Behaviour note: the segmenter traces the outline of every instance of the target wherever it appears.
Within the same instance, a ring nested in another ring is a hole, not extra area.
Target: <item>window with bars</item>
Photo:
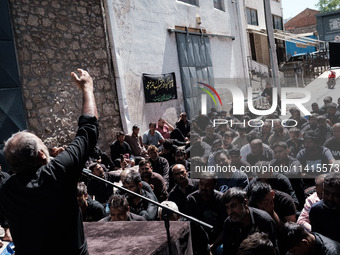
[[[257,10],[248,8],[246,8],[247,20],[247,24],[252,25],[258,26],[258,19]]]
[[[274,29],[276,29],[283,30],[283,26],[282,17],[274,15],[273,16],[273,25]]]
[[[178,0],[178,1],[193,5],[198,6],[199,6],[199,4],[198,0]]]

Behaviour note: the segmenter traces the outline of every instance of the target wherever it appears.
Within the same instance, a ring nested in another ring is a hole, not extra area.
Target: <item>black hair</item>
[[[270,185],[266,183],[260,181],[256,181],[251,187],[249,202],[250,205],[254,207],[257,207],[257,203],[261,202],[265,197],[272,189]]]
[[[241,203],[246,203],[247,196],[246,191],[243,190],[235,187],[229,189],[223,194],[222,199],[223,203],[225,204],[229,203],[232,199],[236,199]]]
[[[279,244],[280,250],[285,251],[287,251],[296,246],[299,245],[302,240],[308,237],[308,234],[306,230],[300,225],[296,223],[292,222],[288,222],[284,224],[279,233]]]

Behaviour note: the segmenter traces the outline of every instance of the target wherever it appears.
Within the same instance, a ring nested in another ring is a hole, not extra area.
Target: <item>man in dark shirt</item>
[[[77,184],[77,198],[78,204],[82,212],[83,221],[86,222],[98,221],[103,218],[104,218],[106,214],[104,206],[97,201],[93,200],[88,196],[87,189],[86,185],[82,182]]]
[[[100,220],[101,222],[118,221],[145,221],[147,220],[143,217],[138,215],[131,212],[130,211],[130,207],[128,202],[125,196],[119,195],[112,195],[109,200],[108,202],[109,206],[109,215],[106,217]]]
[[[246,192],[237,188],[230,188],[223,195],[223,202],[225,205],[229,217],[225,220],[223,228],[223,254],[228,255],[236,255],[239,247],[243,240],[247,238],[247,236],[256,232],[262,232],[268,235],[269,238],[275,247],[277,247],[276,230],[276,225],[274,221],[267,212],[247,206],[247,201]]]
[[[113,186],[103,181],[99,180],[95,178],[91,178],[88,183],[87,187],[88,193],[92,199],[93,199],[101,203],[105,206],[109,198],[113,193]],[[121,170],[120,170],[105,172],[104,169],[101,164],[95,163],[94,163],[89,166],[89,169],[93,175],[95,175],[105,180],[112,182],[119,182]]]
[[[302,166],[302,174],[305,175],[304,183],[308,186],[314,186],[314,178],[322,171],[326,171],[330,169],[330,164],[334,163],[334,159],[332,154],[330,150],[322,146],[318,145],[318,134],[314,131],[308,131],[304,133],[304,144],[305,148],[298,153],[297,158]]]
[[[269,164],[274,167],[282,168],[278,174],[284,174],[289,180],[293,189],[289,191],[285,190],[278,189],[290,195],[294,200],[296,206],[298,210],[301,210],[303,205],[305,201],[305,198],[303,186],[303,182],[301,178],[301,165],[299,161],[295,158],[289,155],[290,151],[287,144],[284,142],[279,142],[273,145],[273,149],[275,157]],[[293,128],[289,130],[291,131],[293,129]]]
[[[143,181],[149,184],[157,198],[160,203],[167,199],[168,197],[167,187],[164,179],[160,174],[153,172],[152,167],[150,162],[146,160],[142,160],[139,164],[139,172]]]
[[[264,147],[261,140],[259,139],[255,139],[250,143],[251,151],[246,157],[246,161],[251,165],[255,165],[257,162],[262,161],[269,161],[273,159],[274,157],[274,152],[269,148]]]
[[[289,250],[289,254],[296,255],[336,255],[340,254],[340,243],[337,242],[320,234],[315,232],[309,233],[300,225],[296,223],[291,222],[287,222],[284,226],[280,233],[279,244],[281,250],[281,254],[285,254]]]
[[[169,185],[169,165],[168,161],[164,158],[159,156],[158,148],[156,146],[152,145],[151,144],[148,148],[148,153],[150,157],[149,160],[151,163],[153,171],[161,175],[164,179],[168,189]]]
[[[282,226],[286,222],[291,221],[296,222],[296,210],[294,202],[292,198],[288,194],[276,190],[272,190],[271,186],[269,184],[261,182],[257,182],[252,186],[250,194],[249,204],[254,207],[265,211],[271,216],[276,223],[278,227]]]
[[[143,185],[146,185],[150,187],[146,182],[142,183],[141,177],[139,173],[133,170],[126,169],[121,174],[121,180],[123,187],[127,189],[157,202],[158,202],[156,197],[152,191],[148,191],[142,188]],[[142,199],[132,194],[126,194],[127,199],[129,203],[131,212],[144,217],[147,220],[155,220],[157,215],[157,205],[150,202]]]
[[[339,214],[340,212],[340,172],[333,172],[326,175],[324,182],[323,200],[315,204],[311,207],[309,215],[311,226],[312,232],[316,232],[328,237],[340,243],[340,234],[339,236],[340,222]]]
[[[215,189],[217,183],[215,178],[212,173],[202,173],[199,182],[199,190],[196,191],[187,196],[187,201],[186,214],[187,214],[205,222],[213,226],[213,231],[206,230],[208,235],[208,240],[209,244],[214,243],[222,231],[222,226],[225,219],[227,215],[224,206],[222,202],[222,193],[216,190]],[[195,243],[197,244],[198,240],[193,235],[193,247],[196,248]]]
[[[197,190],[198,190],[198,180],[188,178],[188,174],[186,168],[181,164],[177,164],[173,166],[172,171],[173,178],[176,184],[173,189],[169,192],[169,199],[167,200],[175,202],[180,212],[184,212],[186,207],[186,201],[187,203],[186,197],[190,194]]]
[[[337,123],[333,125],[333,137],[330,138],[326,140],[325,144],[324,142],[324,147],[328,148],[332,153],[333,156],[335,160],[339,160],[340,158],[340,123]]]
[[[185,137],[188,137],[189,135],[190,130],[191,126],[191,120],[190,122],[187,118],[187,114],[184,112],[182,112],[178,121],[175,125],[176,127],[175,131],[177,128],[179,132],[180,131],[178,136],[172,136],[177,133],[176,132],[172,132],[171,137],[173,139],[177,139],[183,141],[185,141]]]
[[[130,158],[132,154],[132,151],[130,146],[125,140],[124,142],[125,136],[124,132],[120,131],[116,134],[117,140],[111,144],[110,149],[111,155],[111,159],[114,163],[117,168],[120,168],[121,155],[127,155],[127,159],[130,160],[131,167],[132,166],[134,166],[134,161]]]
[[[323,145],[325,141],[333,136],[333,132],[331,127],[327,122],[327,120],[325,116],[322,115],[317,117],[317,121],[318,127],[315,131],[318,135],[319,139],[318,138],[318,143],[319,145]]]
[[[6,159],[11,169],[15,174],[0,185],[0,211],[7,219],[10,227],[17,254],[64,254],[67,246],[67,254],[88,254],[83,228],[80,210],[77,201],[77,181],[88,158],[96,144],[98,135],[97,110],[93,92],[93,80],[86,71],[78,69],[80,77],[74,73],[71,74],[73,79],[82,92],[83,98],[82,115],[79,120],[79,128],[75,138],[64,151],[54,158],[50,160],[48,149],[38,137],[31,133],[25,131],[16,133],[6,142],[4,150]]]

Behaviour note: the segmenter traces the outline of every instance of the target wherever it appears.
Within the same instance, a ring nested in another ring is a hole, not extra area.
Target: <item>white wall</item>
[[[129,131],[134,123],[142,124],[141,132],[146,131],[149,121],[156,121],[161,116],[166,118],[171,123],[175,123],[180,113],[184,108],[175,34],[169,34],[167,29],[177,26],[183,26],[207,29],[207,33],[237,36],[234,41],[229,38],[215,37],[210,37],[211,50],[215,77],[224,78],[241,78],[247,74],[246,57],[242,46],[241,35],[245,36],[245,27],[239,32],[240,23],[237,19],[236,4],[229,0],[224,0],[225,12],[213,8],[213,0],[199,0],[200,7],[189,5],[179,1],[173,0],[107,0],[106,5],[114,63],[115,73],[124,131]],[[175,72],[176,76],[178,99],[160,103],[151,103],[145,104],[142,80],[142,73],[161,74],[161,73]],[[201,16],[201,26],[196,23],[196,16]]]
[[[256,9],[257,10],[259,25],[255,27],[261,29],[266,29],[265,17],[264,10],[264,5],[263,0],[245,0],[245,6],[252,9]],[[281,1],[285,1],[284,0],[280,0],[280,2],[279,2],[272,0],[270,2],[271,10],[272,14],[278,16],[282,17],[282,6]]]

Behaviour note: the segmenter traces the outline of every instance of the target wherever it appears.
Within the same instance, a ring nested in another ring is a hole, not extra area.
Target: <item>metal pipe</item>
[[[235,36],[232,36],[220,34],[212,34],[202,33],[192,32],[180,30],[175,29],[171,28],[169,28],[168,31],[170,33],[174,33],[172,32],[179,33],[195,35],[205,36],[210,37],[208,36],[213,37],[222,37],[229,38],[233,40],[235,40]]]
[[[90,173],[88,169],[83,169],[83,173],[98,180],[106,183],[118,189],[138,197],[149,202],[154,204],[160,207],[168,210],[172,212],[190,220],[198,223],[210,229],[213,229],[213,226],[188,215],[185,214],[163,205],[155,201],[143,196],[139,194],[129,190],[123,187],[117,185],[111,182]]]

